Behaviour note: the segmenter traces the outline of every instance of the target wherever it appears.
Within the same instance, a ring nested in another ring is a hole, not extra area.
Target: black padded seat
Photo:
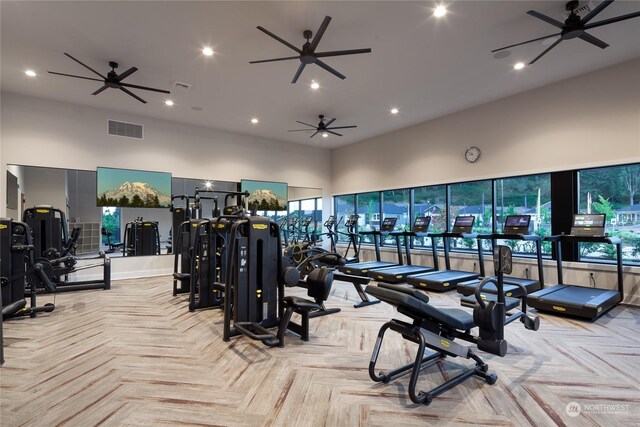
[[[310,300],[304,298],[293,296],[288,296],[284,298],[285,304],[286,304],[294,308],[294,311],[304,311],[309,312],[314,310],[318,310],[321,308],[320,305]]]
[[[447,326],[460,330],[471,330],[475,325],[472,314],[464,310],[455,308],[436,308],[428,303],[428,296],[421,292],[415,289],[411,289],[407,287],[383,285],[378,286],[368,285],[365,291],[370,294],[381,300],[389,303],[400,308],[405,308],[423,318],[429,318]]]
[[[505,297],[505,306],[506,312],[517,308],[521,306],[521,299],[517,298],[509,297]],[[461,305],[465,307],[474,308],[477,301],[475,295],[469,295],[461,298]],[[483,292],[482,296],[483,300],[487,302],[492,301],[497,302],[497,294],[484,294]]]
[[[181,281],[186,281],[190,280],[190,274],[188,273],[173,273],[173,277],[177,280],[183,282]]]

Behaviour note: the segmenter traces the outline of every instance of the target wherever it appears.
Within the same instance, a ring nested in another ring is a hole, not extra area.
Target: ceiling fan
[[[109,66],[113,69],[104,76],[93,69],[67,53],[64,53],[65,55],[94,73],[100,77],[101,79],[49,71],[47,73],[58,75],[95,81],[102,82],[104,85],[91,94],[96,95],[109,88],[119,89],[129,95],[141,102],[146,104],[146,101],[126,88],[132,88],[169,94],[171,91],[148,87],[126,83],[122,83],[123,80],[138,70],[136,67],[132,67],[118,75],[115,71],[118,66],[117,62],[110,61]]]
[[[310,127],[312,129],[302,129],[288,130],[288,132],[294,132],[309,131],[316,130],[310,137],[311,138],[320,132],[324,132],[333,134],[337,136],[343,136],[343,135],[333,131],[339,129],[356,128],[356,125],[345,126],[335,127],[328,127],[337,119],[334,118],[325,123],[324,120],[324,115],[319,115],[320,121],[317,126],[306,123],[300,121],[296,121],[296,122]]]
[[[553,34],[518,43],[493,50],[492,53],[553,37],[561,36],[555,42],[529,63],[529,65],[533,64],[564,40],[579,38],[585,41],[603,49],[610,45],[586,32],[586,30],[622,21],[640,16],[640,11],[607,19],[592,23],[589,23],[592,19],[610,5],[615,0],[605,0],[597,6],[582,18],[575,12],[579,5],[578,0],[573,0],[566,3],[566,10],[570,12],[569,16],[563,23],[543,14],[533,10],[529,10],[527,14],[542,20],[560,29],[560,33]]]
[[[260,26],[256,27],[261,31],[293,50],[299,54],[296,56],[285,57],[254,61],[250,61],[251,64],[299,59],[300,63],[291,83],[295,84],[307,64],[316,64],[341,79],[345,79],[346,77],[319,59],[320,58],[367,53],[371,52],[371,48],[334,51],[322,52],[315,52],[315,51],[329,24],[332,18],[326,15],[323,21],[315,35],[311,41],[313,34],[311,30],[305,30],[302,35],[307,41],[300,49],[266,29]]]

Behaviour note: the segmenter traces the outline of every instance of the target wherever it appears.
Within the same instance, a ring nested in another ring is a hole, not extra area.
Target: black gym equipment
[[[283,347],[285,343],[284,337],[287,330],[293,331],[305,341],[309,339],[309,323],[310,313],[321,308],[315,301],[293,296],[284,296],[284,287],[297,285],[300,279],[299,272],[295,267],[283,267],[279,226],[265,217],[251,216],[232,223],[231,229],[224,286],[224,322],[223,339],[228,342],[233,336],[244,335],[272,347],[276,346]],[[333,275],[330,269],[316,268],[306,277],[307,294],[315,300],[326,300],[330,292]],[[294,312],[301,315],[301,323],[297,324],[291,321],[291,317]],[[275,333],[268,329],[278,327]]]
[[[538,275],[538,279],[512,277],[504,276],[504,287],[505,297],[522,298],[523,290],[530,294],[544,288],[544,277],[540,236],[533,234],[529,234],[530,215],[511,215],[506,217],[502,233],[480,234],[477,237],[479,241],[477,245],[481,246],[481,240],[488,239],[492,241],[492,247],[495,247],[497,240],[508,240],[532,242],[535,244]],[[475,303],[474,294],[480,279],[469,280],[457,284],[457,291],[468,298],[462,298],[463,305],[472,305]],[[495,299],[496,287],[490,284],[485,287],[483,298]]]
[[[455,289],[458,283],[474,279],[484,275],[484,271],[483,252],[480,243],[478,246],[478,251],[480,273],[457,270],[451,270],[449,253],[450,247],[450,239],[455,238],[463,238],[476,239],[478,235],[472,233],[475,217],[470,215],[468,216],[457,216],[455,220],[453,228],[451,232],[435,233],[430,234],[432,242],[432,248],[436,248],[437,242],[437,238],[442,238],[444,251],[445,264],[446,270],[438,270],[439,266],[438,261],[437,252],[434,251],[434,265],[437,271],[422,274],[412,275],[407,277],[407,283],[422,289],[441,292]]]
[[[369,269],[368,276],[376,280],[387,283],[401,283],[406,281],[407,276],[426,273],[434,270],[434,267],[421,266],[412,264],[411,255],[411,244],[410,239],[414,237],[424,237],[428,236],[428,228],[432,217],[416,217],[412,231],[396,231],[389,233],[396,238],[396,244],[399,249],[400,245],[400,239],[402,238],[405,249],[406,265],[377,269]],[[436,255],[436,250],[434,246],[433,251],[435,257]]]
[[[545,240],[553,242],[556,249],[558,284],[544,288],[527,296],[527,304],[538,310],[563,315],[573,316],[594,321],[621,302],[624,296],[621,238],[605,235],[605,226],[606,216],[602,214],[575,214],[572,227],[569,235],[564,234],[545,237]],[[563,281],[562,260],[562,243],[578,245],[578,242],[598,243],[616,245],[617,290],[594,288],[577,285],[565,285]]]
[[[135,256],[156,255],[160,255],[160,241],[158,223],[157,221],[145,221],[141,218],[137,218],[136,220],[128,222],[125,226],[124,233],[124,239],[122,248],[123,252],[123,256]]]
[[[392,217],[384,218],[379,230],[365,231],[359,232],[360,237],[369,235],[373,237],[376,261],[352,263],[347,264],[338,268],[341,272],[352,275],[359,276],[367,276],[369,270],[402,265],[403,264],[401,248],[398,245],[397,250],[398,262],[393,262],[381,261],[380,250],[382,237],[390,234],[394,230],[397,218]]]
[[[106,227],[101,227],[101,235],[107,237],[107,241],[108,249],[104,252],[107,253],[113,253],[118,250],[122,250],[124,243],[112,243],[110,238],[114,235],[112,233],[108,231]]]
[[[329,229],[329,225],[333,225],[333,234],[335,243],[337,243],[340,235],[346,236],[348,240],[348,245],[344,252],[343,257],[347,264],[359,263],[360,240],[356,229],[360,216],[356,214],[351,214],[346,220],[344,225],[346,232],[339,231],[339,226],[343,219],[343,217],[335,224],[335,216],[333,224],[329,219],[325,225]],[[353,247],[353,255],[349,257],[349,252]]]
[[[305,30],[302,35],[307,41],[300,49],[266,29],[260,26],[256,28],[298,53],[297,56],[286,57],[254,61],[248,62],[251,64],[299,59],[300,64],[291,82],[292,84],[296,83],[306,65],[314,63],[341,79],[345,79],[346,77],[319,59],[320,58],[367,53],[371,52],[370,48],[335,51],[321,52],[315,52],[318,45],[332,18],[326,15],[323,21],[315,35],[311,41],[313,34],[311,30]]]
[[[324,121],[324,115],[319,115],[320,121],[317,126],[306,123],[305,122],[297,121],[296,122],[306,126],[308,126],[312,129],[300,129],[288,130],[288,132],[303,132],[316,131],[309,137],[311,138],[321,132],[325,132],[330,133],[337,136],[344,136],[341,134],[334,131],[340,129],[356,128],[356,125],[343,126],[337,127],[329,127],[337,118],[330,119],[326,124]]]
[[[0,218],[0,253],[2,253],[2,262],[0,266],[0,280],[2,299],[2,317],[5,319],[24,316],[36,317],[38,312],[50,312],[54,310],[54,304],[48,303],[41,307],[36,305],[36,296],[38,288],[44,288],[50,292],[56,292],[56,286],[47,274],[50,264],[44,264],[35,260],[33,243],[30,228],[26,223],[14,221],[6,218]],[[27,306],[27,296],[31,303]]]
[[[504,337],[504,326],[518,319],[527,330],[539,330],[539,320],[538,316],[530,317],[526,312],[526,302],[523,298],[521,310],[510,315],[509,311],[515,309],[515,305],[508,306],[505,301],[502,282],[503,274],[511,272],[511,250],[505,246],[497,246],[494,251],[494,261],[497,279],[491,278],[483,279],[476,291],[477,303],[472,314],[458,308],[439,308],[429,304],[429,297],[421,291],[407,286],[385,284],[367,286],[367,292],[396,307],[398,312],[412,319],[412,323],[395,319],[384,324],[380,329],[369,365],[369,375],[373,381],[387,383],[406,373],[411,372],[408,394],[414,403],[429,405],[434,398],[474,376],[484,379],[489,384],[494,384],[498,377],[493,373],[489,373],[487,364],[469,347],[453,342],[456,338],[472,343],[480,350],[503,357],[507,354],[508,344]],[[376,373],[376,365],[385,332],[389,329],[399,333],[404,339],[418,344],[415,361],[406,365],[387,372]],[[443,360],[448,356],[475,360],[475,366],[468,368],[461,373],[429,391],[418,391],[417,384],[420,371]],[[498,289],[498,301],[485,302],[480,296],[482,289],[489,283],[495,283]],[[479,327],[479,335],[471,335],[470,330]],[[434,351],[430,354],[425,353],[426,348]]]
[[[67,53],[63,53],[68,57],[100,77],[100,79],[93,78],[62,73],[50,71],[47,73],[93,81],[103,82],[104,85],[91,94],[96,95],[109,88],[119,89],[139,101],[146,104],[147,102],[143,99],[129,90],[128,88],[138,89],[162,93],[169,94],[171,91],[125,83],[122,83],[123,80],[138,70],[135,66],[118,75],[114,70],[118,67],[118,63],[113,61],[109,61],[109,67],[113,68],[104,76],[92,68]]]
[[[80,229],[75,227],[69,237],[68,228],[65,212],[47,205],[41,205],[33,208],[26,208],[23,213],[23,220],[31,229],[34,251],[35,263],[40,264],[51,281],[56,287],[56,292],[76,291],[96,289],[110,290],[111,278],[111,260],[101,251],[98,258],[87,258],[79,259],[75,255]],[[79,281],[69,281],[69,275],[80,271],[99,267],[103,267],[103,279]],[[88,260],[91,259],[101,259],[100,263],[77,265],[77,260]],[[44,290],[49,290],[44,285]]]
[[[539,55],[529,63],[530,65],[536,62],[562,41],[578,38],[604,50],[609,45],[585,31],[588,30],[622,21],[640,16],[640,11],[607,19],[592,23],[589,23],[594,17],[600,13],[614,1],[608,0],[603,1],[582,18],[576,13],[580,3],[576,0],[573,0],[566,3],[565,8],[570,13],[564,23],[550,17],[534,10],[529,10],[527,14],[543,21],[561,30],[561,32],[510,45],[491,51],[493,53],[518,46],[554,37],[560,37]]]

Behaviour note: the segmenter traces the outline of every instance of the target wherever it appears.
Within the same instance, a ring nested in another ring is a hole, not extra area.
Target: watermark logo
[[[566,414],[571,417],[576,417],[580,415],[581,411],[581,406],[579,403],[575,402],[569,402],[566,406]]]

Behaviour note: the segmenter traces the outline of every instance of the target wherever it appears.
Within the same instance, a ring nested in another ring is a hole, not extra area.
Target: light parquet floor
[[[368,364],[379,327],[392,317],[403,317],[384,303],[360,309],[352,308],[358,297],[350,284],[336,282],[327,306],[343,308],[340,313],[311,320],[311,342],[304,343],[290,333],[285,348],[269,348],[241,336],[226,344],[222,339],[222,313],[218,309],[188,313],[185,296],[172,297],[170,277],[115,281],[112,290],[57,294],[54,313],[4,322],[6,363],[0,370],[0,426],[92,426],[96,425],[171,426],[261,426],[266,425],[309,426],[522,425],[619,426],[640,425],[640,309],[620,306],[593,324],[543,314],[539,332],[526,331],[519,323],[508,326],[509,354],[504,358],[484,355],[499,382],[491,386],[475,378],[438,397],[429,407],[412,404],[407,395],[408,376],[387,384],[377,384],[368,379]],[[416,347],[389,331],[379,362],[382,367],[398,366],[412,359]],[[423,373],[420,384],[425,390],[450,377],[470,361],[457,359]],[[434,304],[457,306],[457,295],[432,295]],[[568,416],[566,408],[571,401],[581,405],[582,411],[578,417]],[[52,295],[41,296],[40,304],[54,300]]]

